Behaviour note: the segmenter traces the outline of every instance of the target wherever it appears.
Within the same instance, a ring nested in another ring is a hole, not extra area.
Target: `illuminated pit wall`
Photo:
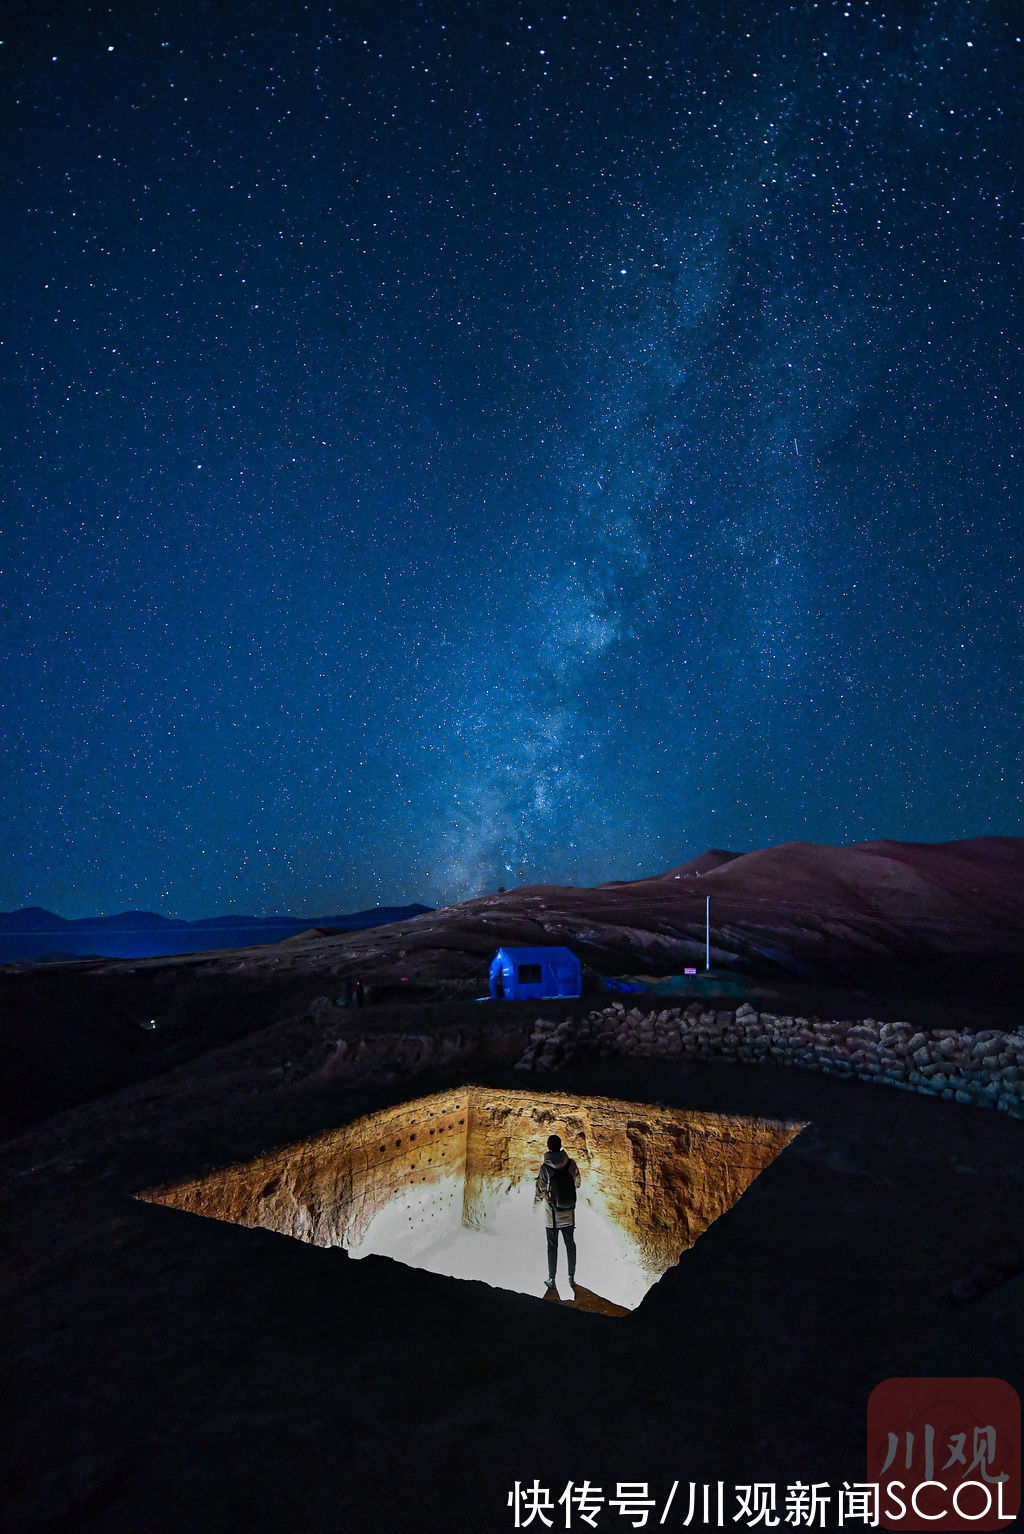
[[[580,1169],[582,1182],[576,1214],[580,1273],[590,1275],[604,1297],[632,1309],[714,1220],[727,1211],[804,1125],[669,1109],[602,1098],[583,1099],[557,1093],[492,1092],[474,1087],[470,1092],[463,1224],[481,1231],[501,1225],[508,1236],[537,1241],[536,1214],[531,1231],[525,1217],[532,1209],[535,1180],[549,1134],[557,1133]],[[517,1204],[522,1214],[515,1221],[510,1210]]]
[[[463,1089],[384,1110],[297,1145],[282,1147],[250,1162],[140,1193],[140,1198],[246,1226],[266,1228],[320,1246],[358,1247],[378,1212],[413,1187],[427,1193],[446,1176],[464,1183],[468,1093]]]
[[[247,1164],[139,1195],[209,1216],[274,1230],[314,1244],[344,1246],[354,1258],[376,1253],[436,1272],[537,1294],[546,1266],[543,1211],[533,1204],[535,1178],[550,1133],[559,1132],[584,1179],[576,1216],[580,1279],[612,1303],[634,1309],[650,1287],[800,1131],[801,1125],[673,1110],[603,1099],[467,1088],[396,1106]]]

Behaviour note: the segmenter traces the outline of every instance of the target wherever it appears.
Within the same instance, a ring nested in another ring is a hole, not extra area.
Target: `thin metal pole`
[[[706,896],[706,971],[710,971],[710,896]]]

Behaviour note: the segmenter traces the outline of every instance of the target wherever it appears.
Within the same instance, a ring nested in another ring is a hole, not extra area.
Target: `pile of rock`
[[[710,1010],[699,1004],[650,1012],[618,1002],[584,1017],[553,1022],[539,1017],[516,1069],[548,1071],[582,1060],[615,1056],[762,1061],[798,1065],[823,1072],[877,1082],[968,1103],[996,1108],[1024,1119],[1024,1033],[993,1030],[918,1029],[906,1022],[842,1021],[760,1014],[746,1002],[735,1010]]]
[[[286,1081],[325,1081],[338,1078],[349,1080],[366,1079],[390,1081],[465,1062],[505,1065],[521,1051],[525,1030],[520,1023],[508,1023],[488,1027],[481,1023],[474,1026],[451,1026],[424,1033],[401,1033],[349,1029],[343,1034],[335,1027],[327,1027],[300,1059],[289,1063],[283,1073]]]

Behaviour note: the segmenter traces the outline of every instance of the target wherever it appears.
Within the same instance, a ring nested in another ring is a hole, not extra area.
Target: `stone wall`
[[[907,1022],[837,1021],[759,1013],[747,1003],[734,1010],[711,1010],[700,1003],[652,1011],[615,1002],[582,1018],[554,1022],[538,1017],[528,1047],[515,1067],[520,1070],[554,1070],[579,1060],[625,1056],[672,1059],[719,1059],[789,1064],[1000,1110],[1024,1118],[1024,1033],[993,1030],[918,1029]]]

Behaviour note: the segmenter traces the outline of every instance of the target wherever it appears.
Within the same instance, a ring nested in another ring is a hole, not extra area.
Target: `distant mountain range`
[[[430,912],[430,908],[418,903],[400,907],[381,907],[350,914],[308,918],[231,915],[190,922],[145,911],[131,911],[109,916],[67,920],[44,908],[25,908],[0,915],[0,963],[32,961],[41,962],[88,957],[135,958],[170,956],[280,942],[303,933],[363,930],[409,919]]]

